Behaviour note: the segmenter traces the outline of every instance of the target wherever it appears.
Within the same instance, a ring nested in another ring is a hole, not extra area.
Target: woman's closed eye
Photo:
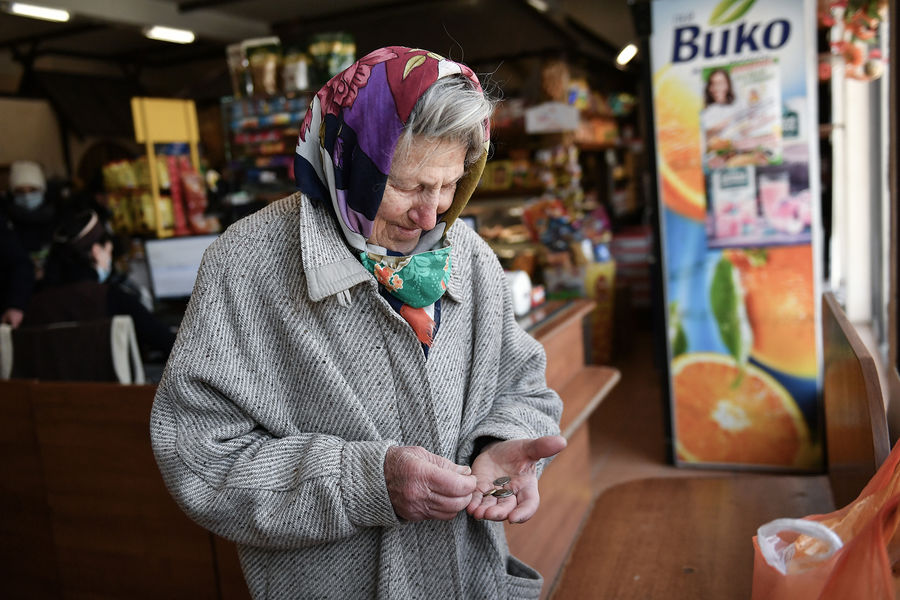
[[[390,184],[394,189],[407,194],[427,194],[436,191],[442,193],[447,193],[455,191],[457,185],[456,181],[443,185],[438,188],[437,186],[428,186],[424,184],[409,186],[405,186],[397,184]]]

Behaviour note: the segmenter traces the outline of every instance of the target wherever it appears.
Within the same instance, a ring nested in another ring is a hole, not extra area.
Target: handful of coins
[[[493,496],[497,498],[506,498],[514,494],[513,491],[506,487],[510,482],[510,477],[506,476],[495,479],[493,483],[495,488],[485,493],[484,496]]]

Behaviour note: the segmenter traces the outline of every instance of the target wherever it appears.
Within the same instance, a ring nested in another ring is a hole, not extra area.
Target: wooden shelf
[[[576,141],[575,144],[578,149],[584,151],[602,151],[612,149],[619,149],[625,146],[619,142],[580,142]]]
[[[569,444],[545,469],[540,482],[541,504],[535,516],[527,523],[505,526],[510,549],[515,555],[541,572],[545,579],[542,598],[547,598],[589,511],[593,498],[591,483],[589,417],[620,379],[619,371],[611,367],[586,365],[583,330],[584,320],[595,307],[594,301],[581,299],[573,301],[549,301],[518,321],[544,347],[547,355],[547,385],[558,392],[563,402],[561,429]]]
[[[587,365],[572,378],[559,392],[564,402],[564,410],[560,424],[562,435],[568,439],[572,437],[576,431],[587,419],[599,405],[621,378],[621,374],[617,369],[605,366]]]

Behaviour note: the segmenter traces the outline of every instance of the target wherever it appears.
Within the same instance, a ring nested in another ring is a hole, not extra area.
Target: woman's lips
[[[417,228],[408,228],[400,225],[394,224],[394,228],[396,232],[400,237],[409,238],[415,237],[421,234],[421,229]]]

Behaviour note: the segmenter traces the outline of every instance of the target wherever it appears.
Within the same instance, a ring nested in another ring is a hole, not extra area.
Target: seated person
[[[23,319],[26,306],[31,295],[34,282],[34,270],[31,262],[15,231],[2,214],[0,214],[0,323],[7,324],[14,329],[19,326]]]
[[[113,264],[112,239],[95,212],[89,210],[66,221],[57,229],[45,269],[45,275],[30,303],[23,324],[29,326],[65,321],[91,320],[117,315],[130,315],[134,323],[137,339],[145,356],[154,362],[164,362],[174,344],[175,334],[141,303],[139,296],[123,283],[126,278],[114,272]]]

